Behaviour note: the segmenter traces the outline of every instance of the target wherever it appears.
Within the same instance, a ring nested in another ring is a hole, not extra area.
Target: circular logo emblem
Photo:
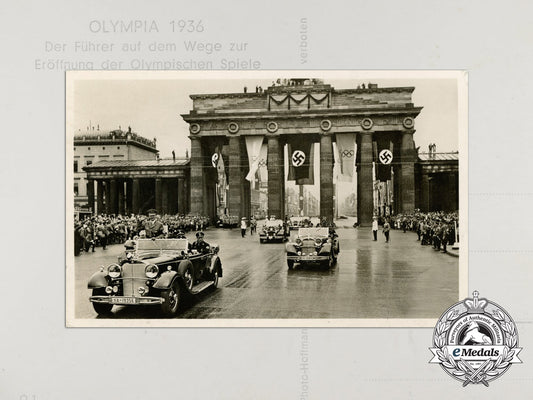
[[[363,129],[368,130],[372,128],[373,124],[373,123],[372,119],[368,118],[364,118],[361,122]]]
[[[271,121],[267,123],[266,127],[267,131],[271,133],[275,133],[278,129],[278,124],[276,122],[272,121]]]
[[[201,128],[200,129],[200,125],[196,123],[193,123],[192,125],[191,123],[189,127],[190,133],[195,134],[199,133]]]
[[[218,158],[219,160],[219,155],[218,153],[214,153],[211,158],[212,163],[213,167],[217,168]]]
[[[331,129],[332,124],[330,120],[323,120],[320,122],[320,126],[322,130],[327,132],[328,131]]]
[[[228,128],[227,128],[230,133],[237,133],[239,130],[239,125],[235,122],[231,122],[230,124],[229,122]]]
[[[382,164],[388,165],[391,164],[391,163],[393,159],[393,155],[391,151],[387,149],[383,149],[379,154],[378,156],[379,160]]]
[[[433,340],[433,345],[430,349],[434,356],[429,363],[438,363],[452,377],[463,382],[463,386],[470,384],[482,384],[488,387],[488,382],[497,378],[507,371],[513,363],[522,363],[517,356],[521,349],[518,345],[518,335],[515,323],[506,311],[495,303],[483,298],[479,298],[479,292],[473,291],[473,298],[468,298],[461,302],[457,303],[444,312],[438,321],[434,331]]]
[[[410,129],[414,127],[414,119],[411,117],[408,117],[404,118],[402,123],[405,128]]]
[[[292,153],[292,155],[291,159],[293,167],[299,167],[304,164],[306,157],[304,152],[300,150],[297,150]]]

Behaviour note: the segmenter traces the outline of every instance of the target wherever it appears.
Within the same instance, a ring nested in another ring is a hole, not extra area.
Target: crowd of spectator
[[[416,231],[418,238],[422,245],[431,245],[436,250],[447,251],[447,246],[459,241],[459,216],[457,212],[441,212],[430,212],[426,213],[420,212],[416,212],[408,214],[397,214],[391,218],[391,224],[394,229],[406,231]]]
[[[138,237],[163,237],[172,238],[181,236],[187,232],[192,231],[201,231],[205,229],[209,226],[209,218],[204,216],[196,215],[157,215],[153,212],[148,215],[132,215],[128,216],[118,215],[108,215],[102,214],[90,217],[83,220],[74,221],[74,251],[75,255],[79,255],[82,251],[89,252],[94,252],[96,247],[100,246],[104,249],[111,244],[120,244],[128,240]]]

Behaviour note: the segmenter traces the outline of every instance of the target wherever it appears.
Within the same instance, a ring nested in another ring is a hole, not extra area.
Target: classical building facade
[[[227,93],[192,95],[193,109],[181,116],[189,125],[191,144],[190,176],[191,182],[191,212],[200,214],[214,216],[215,209],[213,189],[216,176],[209,167],[211,155],[219,148],[228,170],[229,196],[229,214],[250,217],[250,184],[244,179],[248,171],[248,160],[245,136],[260,136],[268,147],[267,165],[268,173],[268,214],[285,217],[284,146],[289,140],[302,140],[320,144],[320,216],[332,221],[334,214],[333,157],[333,144],[339,134],[352,134],[357,144],[356,164],[357,168],[357,213],[362,224],[370,224],[373,214],[373,142],[388,142],[393,156],[395,212],[411,212],[416,208],[415,175],[416,152],[413,137],[415,132],[414,121],[422,108],[414,106],[411,96],[415,87],[399,87],[381,88],[370,84],[364,88],[338,90],[330,85],[315,80],[291,79],[286,85],[272,86],[265,91],[253,93]]]
[[[83,168],[87,175],[88,187],[88,202],[98,214],[144,214],[150,209],[156,209],[159,214],[188,214],[189,206],[188,202],[189,194],[189,159],[184,159],[166,159],[127,161],[102,161]]]
[[[449,153],[435,153],[420,153],[418,156],[418,162],[416,166],[416,184],[417,206],[422,212],[435,211],[455,211],[459,210],[459,155],[457,152]]]
[[[79,132],[74,135],[74,154],[73,161],[74,181],[73,186],[75,207],[89,209],[94,212],[94,203],[89,202],[89,193],[94,192],[94,182],[87,181],[84,168],[102,161],[155,160],[157,156],[156,141],[147,139],[133,132],[128,127],[128,131],[122,131],[121,129],[110,131],[93,130],[85,132]],[[92,183],[93,187],[89,187]]]

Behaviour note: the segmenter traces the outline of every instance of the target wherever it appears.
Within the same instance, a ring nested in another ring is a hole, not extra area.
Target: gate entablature
[[[262,93],[242,93],[190,95],[193,102],[193,109],[187,114],[182,114],[183,119],[190,124],[190,135],[207,136],[224,136],[229,134],[248,135],[258,135],[272,133],[273,123],[277,124],[276,133],[281,134],[293,134],[295,129],[302,133],[317,132],[324,120],[330,121],[332,132],[355,132],[364,131],[367,118],[372,120],[372,131],[401,131],[414,129],[414,120],[423,108],[413,106],[411,97],[414,87],[406,87],[336,90],[329,85],[318,84],[295,86],[272,86]]]
[[[229,146],[233,161],[241,166],[246,164],[246,148],[242,146],[243,136],[263,136],[268,144],[270,160],[283,158],[284,135],[306,135],[306,140],[321,142],[321,161],[320,175],[321,197],[321,215],[332,220],[333,210],[328,199],[333,199],[332,173],[333,161],[331,146],[336,134],[351,133],[356,134],[360,157],[358,163],[365,166],[358,169],[358,198],[362,199],[358,214],[362,223],[371,222],[373,212],[372,195],[372,171],[368,171],[368,160],[372,160],[372,144],[382,133],[393,137],[395,157],[403,163],[395,168],[395,176],[398,176],[397,197],[400,205],[397,211],[414,211],[414,163],[416,158],[413,137],[414,131],[414,121],[422,109],[412,103],[413,87],[378,88],[376,84],[365,88],[338,90],[317,80],[292,79],[285,85],[274,85],[261,92],[251,93],[198,94],[189,96],[193,101],[193,110],[181,116],[189,125],[191,145],[191,188],[197,188],[198,193],[191,192],[191,205],[198,208],[198,213],[206,209],[202,201],[205,190],[205,179],[202,169],[208,157],[199,153],[197,157],[192,153],[203,151],[203,138],[222,138]],[[269,214],[283,215],[283,187],[283,165],[274,166],[267,162],[269,177]],[[246,216],[241,205],[247,201],[233,185],[243,185],[236,171],[230,179],[230,202],[236,203],[234,209],[240,208],[239,216]]]

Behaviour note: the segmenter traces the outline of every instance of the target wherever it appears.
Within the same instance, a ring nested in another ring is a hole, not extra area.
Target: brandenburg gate
[[[394,212],[412,212],[415,208],[415,163],[417,159],[413,136],[415,132],[414,120],[423,107],[414,107],[411,97],[415,87],[378,87],[374,84],[356,88],[339,90],[318,80],[304,79],[290,79],[284,84],[270,86],[264,91],[216,94],[195,94],[190,96],[193,101],[193,110],[181,116],[189,125],[191,144],[190,173],[190,204],[192,213],[214,216],[216,169],[211,167],[212,156],[218,148],[226,167],[229,189],[227,205],[229,216],[250,217],[250,184],[245,178],[249,170],[246,137],[260,137],[268,149],[266,164],[268,175],[268,214],[283,218],[285,191],[284,145],[290,141],[298,140],[319,143],[320,165],[320,217],[332,221],[334,213],[334,187],[333,183],[334,151],[333,144],[341,134],[352,134],[355,150],[350,153],[356,166],[357,182],[357,213],[360,224],[369,224],[373,216],[373,163],[377,163],[377,145],[389,149],[392,154]]]

